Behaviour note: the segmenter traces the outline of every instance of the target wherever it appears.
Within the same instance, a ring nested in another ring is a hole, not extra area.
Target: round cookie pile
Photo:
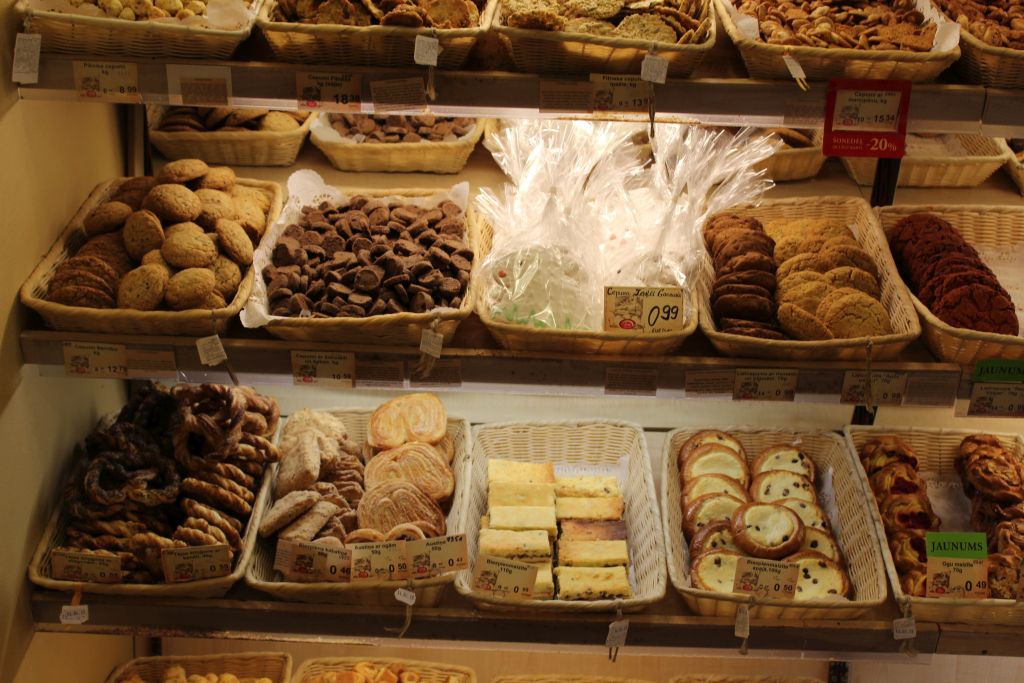
[[[505,24],[510,27],[529,29],[559,31],[674,44],[699,43],[707,37],[711,21],[705,14],[704,5],[698,0],[666,0],[653,3],[649,0],[507,0],[502,5]]]
[[[890,247],[904,280],[916,296],[941,320],[952,326],[978,331],[1014,335],[1019,334],[1019,323],[1012,299],[993,273],[983,262],[975,249],[969,245],[950,223],[930,213],[917,213],[904,217],[889,233]]]
[[[468,135],[472,130],[476,120],[470,118],[439,117],[429,114],[408,116],[400,115],[370,115],[342,113],[329,115],[330,126],[343,137],[351,138],[362,135],[361,140],[367,143],[432,142],[450,141]]]
[[[156,177],[129,178],[118,185],[112,195],[84,218],[83,228],[89,238],[74,256],[57,266],[48,284],[46,300],[70,306],[148,310],[166,309],[175,310],[224,308],[234,297],[246,269],[252,264],[253,249],[266,229],[266,216],[271,200],[259,189],[237,185],[234,172],[228,167],[211,167],[196,158],[169,162]]]
[[[165,132],[241,132],[245,131],[284,132],[297,130],[308,119],[309,112],[292,112],[272,111],[265,109],[244,109],[229,107],[207,108],[182,106],[169,108],[160,121],[159,130]]]

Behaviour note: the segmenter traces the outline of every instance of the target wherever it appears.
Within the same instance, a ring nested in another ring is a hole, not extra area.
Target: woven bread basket
[[[625,612],[636,612],[663,598],[665,591],[664,552],[650,461],[642,428],[632,423],[607,420],[588,420],[576,422],[536,422],[488,424],[475,428],[461,504],[463,508],[460,514],[471,560],[470,568],[459,573],[456,579],[456,589],[481,607],[543,612],[613,612],[620,608]],[[473,568],[478,550],[479,520],[488,510],[488,461],[493,458],[525,462],[616,467],[621,457],[627,457],[628,473],[622,489],[625,506],[624,520],[627,525],[631,575],[635,578],[632,597],[619,600],[610,599],[587,601],[518,599],[499,597],[472,588]]]
[[[751,78],[791,81],[792,77],[783,57],[788,55],[799,63],[809,81],[826,81],[834,78],[904,80],[920,83],[934,80],[960,57],[960,47],[947,51],[914,52],[899,50],[874,50],[812,47],[803,45],[789,46],[770,44],[762,40],[752,40],[743,35],[736,25],[728,6],[733,0],[714,0],[718,14],[727,34],[739,51]]]
[[[286,132],[268,131],[212,131],[166,132],[158,129],[168,108],[161,106],[152,106],[147,108],[149,120],[149,138],[153,145],[168,159],[198,158],[210,163],[225,164],[233,166],[289,166],[294,163],[317,114],[312,112],[298,129]]]
[[[250,652],[213,655],[144,657],[133,659],[115,669],[107,679],[105,683],[119,683],[135,674],[146,682],[157,683],[164,680],[164,674],[167,669],[176,666],[182,667],[189,676],[211,673],[219,674],[230,673],[239,678],[266,678],[275,683],[291,683],[292,658],[288,653]]]
[[[369,144],[363,143],[346,143],[331,141],[319,134],[318,127],[314,127],[311,134],[311,141],[328,159],[335,168],[344,171],[373,172],[409,172],[458,173],[463,169],[486,128],[486,119],[477,119],[472,131],[468,135],[453,141]]]
[[[755,167],[756,170],[764,169],[768,177],[775,181],[784,181],[803,180],[816,177],[827,159],[823,154],[821,134],[819,130],[812,137],[814,145],[806,148],[785,148],[781,149]]]
[[[989,45],[966,30],[961,30],[961,43],[962,55],[958,63],[957,68],[967,82],[993,88],[1019,89],[1024,88],[1024,50],[1013,49]]]
[[[368,663],[380,669],[397,665],[405,671],[410,671],[418,674],[420,683],[476,683],[477,678],[474,670],[470,668],[442,663],[390,658],[335,657],[337,658],[318,658],[307,660],[300,665],[292,679],[292,683],[308,683],[316,677],[332,672],[341,672],[352,671],[356,664]]]
[[[714,268],[710,256],[705,253],[698,279],[701,329],[718,351],[729,356],[793,360],[858,360],[867,358],[869,339],[873,360],[891,359],[896,356],[922,332],[909,295],[900,277],[876,218],[867,202],[862,199],[836,196],[824,196],[814,198],[795,198],[764,201],[757,206],[747,205],[728,209],[728,213],[755,217],[764,222],[774,219],[791,218],[829,219],[847,225],[863,250],[871,254],[878,270],[882,294],[881,302],[889,313],[894,332],[890,335],[821,341],[769,340],[722,333],[717,329],[710,303],[711,287],[714,281]]]
[[[503,37],[511,52],[513,63],[518,71],[529,73],[566,74],[582,73],[639,74],[643,60],[650,53],[668,60],[668,76],[674,78],[687,78],[696,70],[714,46],[716,38],[715,10],[710,0],[704,0],[700,20],[710,19],[710,26],[703,41],[699,43],[682,44],[658,43],[635,39],[566,32],[507,27],[500,17],[501,7],[499,1],[490,27],[494,32]]]
[[[900,167],[898,186],[905,187],[975,187],[986,180],[1008,161],[1009,150],[1000,140],[977,135],[957,135],[958,140],[967,152],[965,156],[926,156],[908,155],[903,157]],[[871,186],[874,181],[877,160],[866,157],[843,157],[842,161],[852,179],[861,186]]]
[[[260,538],[256,544],[255,557],[245,576],[246,583],[251,587],[282,600],[299,602],[395,606],[394,592],[398,588],[408,587],[410,581],[402,580],[398,581],[351,583],[325,582],[301,583],[281,580],[273,568],[276,550],[276,538]],[[447,535],[462,533],[463,521],[460,516],[461,508],[459,501],[463,493],[469,451],[470,425],[465,419],[449,418],[448,433],[452,439],[455,451],[451,465],[456,478],[456,485],[447,519]],[[447,587],[455,578],[454,573],[413,581],[417,606],[437,606]],[[357,443],[365,443],[368,423],[374,409],[347,409],[327,411],[343,420],[350,438]],[[273,506],[273,495],[267,495],[261,516]]]
[[[679,331],[650,334],[634,334],[624,331],[605,332],[601,331],[542,328],[497,321],[486,304],[487,283],[476,278],[473,283],[475,312],[494,338],[505,349],[524,351],[550,351],[579,354],[648,355],[668,354],[678,348],[697,329],[697,301],[695,288],[684,294],[688,305],[684,307],[683,329]],[[492,249],[493,226],[478,213],[473,218],[476,252],[476,263],[482,263]]]
[[[250,294],[254,275],[251,268],[244,271],[242,280],[234,297],[225,308],[212,310],[200,309],[181,311],[140,311],[128,309],[104,309],[62,305],[45,299],[48,284],[58,265],[76,252],[87,239],[83,226],[84,219],[95,208],[110,197],[125,178],[100,183],[85,201],[64,231],[21,287],[20,296],[22,303],[40,314],[48,326],[56,330],[148,335],[201,336],[224,332],[228,324],[242,309]],[[282,190],[279,184],[255,180],[237,179],[238,184],[259,189],[271,197],[271,207],[265,218],[268,226],[275,222],[282,208]]]
[[[1024,195],[1024,162],[1014,154],[1005,140],[1000,139],[999,143],[1009,152],[1009,156],[1004,167],[1011,178]]]
[[[160,59],[205,59],[222,60],[230,58],[239,44],[248,37],[255,22],[255,16],[263,0],[252,0],[258,4],[243,27],[232,30],[207,28],[175,22],[129,21],[116,18],[88,16],[47,10],[34,10],[24,1],[18,3],[17,9],[23,18],[26,32],[42,34],[44,51],[93,57]]]
[[[901,606],[909,604],[916,619],[942,623],[992,624],[1019,626],[1024,625],[1024,608],[1014,600],[994,599],[977,600],[910,597],[904,593],[888,544],[882,521],[876,504],[869,504],[870,515],[877,536],[882,545],[882,555],[896,602]],[[955,470],[954,463],[959,446],[964,437],[977,432],[957,430],[910,428],[895,428],[847,426],[844,431],[849,450],[855,458],[866,441],[884,435],[895,435],[907,443],[918,456],[918,471],[927,478],[934,477],[941,484],[960,485],[960,480]],[[1024,440],[1016,434],[995,434],[1003,445],[1024,462]],[[864,495],[869,502],[875,500],[866,474],[858,462],[855,469]],[[963,519],[961,527],[969,528],[969,520]]]
[[[930,212],[950,222],[966,241],[976,247],[1011,251],[1015,245],[1024,244],[1024,206],[950,205],[900,206],[876,209],[884,231],[889,232],[898,221],[910,214],[918,212]],[[977,331],[954,327],[942,321],[914,295],[909,294],[920,317],[924,340],[930,350],[942,361],[964,365],[970,365],[978,360],[994,358],[1015,359],[1024,358],[1024,337]]]
[[[641,679],[597,676],[567,675],[560,675],[549,674],[545,675],[523,675],[501,676],[493,678],[491,683],[652,683]]]
[[[362,27],[332,24],[309,24],[272,21],[270,17],[277,0],[266,0],[257,18],[257,24],[278,60],[296,64],[344,64],[392,68],[415,67],[414,50],[416,36],[437,37],[440,47],[436,66],[441,69],[459,69],[464,66],[477,40],[489,24],[497,0],[490,0],[481,13],[478,26],[455,29],[438,29],[375,25]]]
[[[765,447],[794,442],[815,463],[820,481],[828,470],[832,472],[836,516],[832,519],[832,530],[844,556],[853,596],[849,601],[798,602],[774,599],[752,602],[749,596],[722,593],[694,588],[691,584],[689,546],[684,542],[678,452],[685,442],[699,430],[678,429],[668,434],[664,445],[661,501],[670,579],[690,610],[700,615],[726,617],[733,616],[740,604],[751,604],[750,615],[765,619],[852,619],[883,603],[887,596],[886,577],[882,567],[877,532],[863,503],[863,495],[854,470],[859,466],[851,457],[840,437],[830,432],[799,432],[745,428],[723,428],[741,442],[750,463]]]

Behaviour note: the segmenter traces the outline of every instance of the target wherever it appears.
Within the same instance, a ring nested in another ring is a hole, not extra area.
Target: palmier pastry
[[[365,486],[369,489],[384,481],[395,479],[412,483],[439,504],[451,498],[455,487],[454,473],[443,455],[432,445],[423,443],[411,442],[390,450],[379,452],[365,467]]]
[[[749,496],[747,490],[736,480],[724,475],[716,474],[705,474],[686,482],[683,488],[683,506],[685,507],[686,501],[691,501],[701,496],[711,494],[726,494],[740,499],[744,502],[749,502]]]
[[[697,433],[690,437],[681,447],[678,456],[679,464],[681,469],[689,454],[702,446],[712,444],[722,445],[736,452],[745,462],[746,458],[745,452],[739,441],[730,435],[724,432],[716,430],[705,430]]]
[[[367,444],[376,451],[396,448],[408,442],[419,442],[434,444],[441,442],[447,431],[447,414],[442,403],[435,395],[427,393],[412,393],[391,400],[379,406],[370,417],[367,436]]]
[[[1024,557],[1024,519],[1015,519],[998,523],[989,533],[989,546],[991,552],[1015,554]]]
[[[799,564],[799,574],[794,600],[802,601],[840,597],[849,597],[851,585],[848,575],[838,563],[819,553],[803,551],[785,558],[786,562]]]
[[[689,538],[693,538],[696,533],[703,527],[715,521],[731,521],[734,511],[745,503],[741,500],[731,496],[720,494],[708,494],[691,501],[686,508],[683,521],[683,528]]]
[[[869,477],[882,468],[895,462],[906,462],[916,470],[919,464],[917,456],[907,443],[895,436],[883,436],[869,441],[862,446],[860,455],[862,464]]]
[[[964,480],[978,494],[996,502],[1012,504],[1024,502],[1024,470],[1019,460],[1000,447],[981,445],[963,460]]]
[[[691,583],[694,588],[722,593],[733,593],[737,562],[743,555],[739,552],[731,550],[715,550],[706,552],[692,559],[690,573]]]
[[[812,482],[800,474],[781,470],[775,470],[758,474],[754,479],[750,487],[752,498],[757,501],[766,502],[771,502],[787,498],[794,498],[812,503],[817,501]]]
[[[909,464],[905,462],[895,462],[875,472],[870,478],[870,486],[876,498],[882,498],[890,495],[922,493],[926,492],[926,485],[916,470]]]
[[[941,521],[933,512],[926,496],[922,494],[901,494],[887,497],[879,501],[879,509],[883,524],[887,533],[907,529],[919,529],[935,531],[939,529]]]
[[[806,551],[819,553],[838,563],[842,563],[842,555],[836,542],[828,532],[815,528],[804,526],[804,540],[798,552]]]
[[[905,595],[909,597],[926,597],[927,594],[926,585],[927,572],[920,570],[912,570],[900,576],[900,586]]]
[[[436,503],[413,484],[402,480],[387,480],[366,491],[359,503],[357,510],[360,527],[375,529],[385,534],[398,525],[422,520],[440,531],[440,535],[444,534],[446,528],[444,514]]]
[[[926,531],[921,529],[907,529],[893,532],[888,536],[888,543],[895,566],[901,574],[914,570],[926,570],[927,558]]]
[[[734,512],[731,523],[734,542],[739,549],[755,557],[771,559],[778,559],[792,554],[800,548],[804,539],[804,525],[795,512],[784,506],[771,503],[753,502],[742,505]]]
[[[787,444],[779,444],[763,449],[754,460],[750,471],[755,477],[764,472],[780,470],[791,472],[802,475],[812,482],[815,480],[816,470],[813,461],[803,452],[794,446]]]
[[[1016,600],[1018,588],[1021,578],[1021,557],[1013,554],[990,554],[988,558],[988,581],[991,598]]]
[[[717,521],[704,526],[695,534],[690,544],[690,555],[691,559],[705,552],[724,549],[733,550],[738,550],[733,538],[731,521]]]
[[[719,444],[708,444],[699,447],[688,455],[682,470],[683,481],[688,482],[699,476],[707,474],[719,474],[727,476],[739,482],[743,487],[747,487],[750,482],[749,468],[744,458],[736,452],[726,446]]]
[[[794,511],[801,520],[806,528],[812,528],[827,531],[830,529],[830,523],[828,518],[824,511],[818,504],[795,498],[775,500],[776,503],[784,506]]]

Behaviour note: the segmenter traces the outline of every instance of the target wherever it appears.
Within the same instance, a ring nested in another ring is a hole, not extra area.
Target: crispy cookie
[[[878,280],[871,273],[852,266],[841,266],[830,270],[824,275],[829,284],[834,287],[849,287],[862,291],[876,299],[880,299],[881,292]]]
[[[127,273],[121,281],[118,290],[117,304],[119,308],[128,308],[146,311],[157,309],[162,302],[169,278],[169,273],[166,268],[157,264],[150,264],[141,266]]]
[[[195,308],[200,308],[214,290],[216,283],[215,276],[211,270],[204,268],[188,268],[177,273],[169,279],[164,297],[169,307],[174,310],[183,310]]]
[[[835,338],[855,338],[893,334],[892,326],[887,312],[881,303],[862,292],[858,291],[839,298],[826,309],[822,321]]]
[[[828,261],[815,254],[798,254],[778,266],[776,276],[779,280],[783,280],[788,276],[793,273],[805,270],[810,270],[821,273],[827,272],[832,266]]]
[[[833,336],[823,322],[814,315],[792,304],[784,303],[779,306],[777,313],[780,324],[787,334],[796,340],[807,341],[815,341],[831,339]]]

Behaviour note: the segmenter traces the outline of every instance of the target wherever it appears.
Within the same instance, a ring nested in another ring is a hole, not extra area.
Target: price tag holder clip
[[[405,606],[405,615],[403,625],[398,628],[385,627],[385,631],[396,634],[399,639],[403,638],[411,626],[413,613],[413,607],[416,601],[416,595],[413,589],[413,582],[410,578],[407,583],[406,587],[396,589],[394,595],[397,601]]]
[[[616,663],[619,650],[625,644],[628,632],[629,625],[629,621],[623,618],[621,606],[621,601],[617,601],[616,608],[616,620],[610,623],[605,643],[608,648],[608,657],[611,662]]]
[[[748,644],[750,633],[750,626],[749,605],[742,604],[737,607],[734,629],[734,633],[736,637],[741,639],[739,652],[744,655],[748,654]]]
[[[81,584],[76,584],[74,593],[70,604],[61,606],[60,623],[64,625],[80,625],[86,623],[89,618],[89,609],[88,605],[81,604],[82,596],[82,588]]]

